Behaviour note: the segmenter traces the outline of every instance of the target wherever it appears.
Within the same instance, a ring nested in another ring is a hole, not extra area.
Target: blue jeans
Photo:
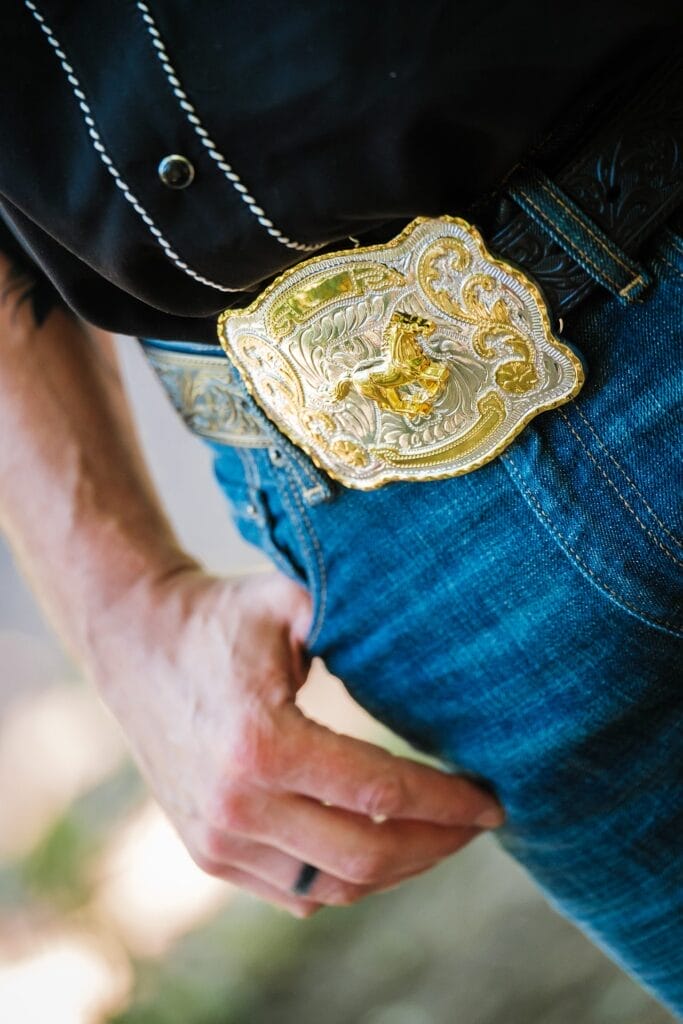
[[[575,402],[534,419],[502,457],[467,476],[429,483],[396,483],[368,493],[336,486],[261,416],[274,441],[270,448],[240,450],[215,444],[215,469],[243,536],[263,548],[280,569],[309,586],[316,610],[308,644],[365,708],[418,748],[489,781],[507,808],[508,824],[497,834],[504,847],[529,870],[557,907],[671,1007],[683,1011],[683,659],[681,478],[682,427],[683,239],[664,229],[646,262],[655,280],[641,302],[628,305],[604,291],[583,303],[565,322],[563,334],[583,352],[588,380]]]

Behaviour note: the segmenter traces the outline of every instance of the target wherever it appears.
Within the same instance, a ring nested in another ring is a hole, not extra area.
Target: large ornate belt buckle
[[[552,335],[549,314],[537,286],[519,269],[490,254],[476,229],[460,218],[445,217],[416,219],[396,238],[385,244],[313,257],[285,272],[247,309],[225,311],[219,318],[219,339],[257,403],[287,437],[306,452],[320,468],[347,487],[366,490],[397,480],[434,480],[470,472],[496,457],[534,416],[574,398],[583,383],[582,365],[573,351]]]

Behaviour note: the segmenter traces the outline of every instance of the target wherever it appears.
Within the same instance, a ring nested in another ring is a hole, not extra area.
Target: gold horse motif
[[[393,313],[383,335],[382,355],[361,362],[349,373],[342,376],[333,387],[331,393],[334,400],[342,400],[354,388],[360,395],[372,399],[384,410],[396,412],[412,417],[429,413],[446,383],[449,373],[447,366],[432,359],[420,346],[419,337],[429,338],[434,332],[435,326],[431,321],[399,310]],[[401,389],[409,385],[419,385],[422,393],[402,393]]]

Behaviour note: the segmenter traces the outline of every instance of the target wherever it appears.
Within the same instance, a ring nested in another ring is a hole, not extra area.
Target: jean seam
[[[267,557],[286,575],[290,577],[294,574],[300,581],[301,573],[297,573],[291,562],[287,558],[280,550],[271,537],[267,527],[264,532],[267,543],[263,549]]]
[[[301,491],[307,504],[315,504],[317,499],[320,495],[323,500],[328,499],[333,494],[330,485],[325,481],[321,480],[317,473],[323,471],[318,471],[315,466],[311,466],[305,461],[305,457],[296,451],[293,442],[290,442],[283,457],[290,459],[298,465],[307,482],[311,485]]]
[[[621,473],[634,492],[639,498],[662,532],[678,547],[683,548],[683,541],[670,531],[650,505],[645,497],[620,463],[606,445],[591,422],[576,403],[573,410],[583,421],[593,435],[598,445]]]
[[[308,481],[314,483],[313,491],[321,488],[321,485],[308,465],[306,465],[303,459],[297,452],[288,450],[286,454],[290,458],[297,463]]]
[[[235,451],[243,467],[246,481],[248,487],[256,490],[260,489],[260,480],[256,463],[252,450],[248,448],[242,449],[236,447]]]
[[[501,455],[501,459],[521,489],[525,498],[536,514],[556,538],[565,552],[569,553],[583,575],[587,576],[590,582],[605,593],[616,605],[632,614],[647,625],[652,626],[664,631],[677,638],[683,637],[683,630],[674,627],[669,619],[661,620],[650,615],[644,610],[634,605],[614,590],[590,568],[557,528],[538,500],[525,484],[519,471],[513,463],[509,453]]]
[[[576,223],[592,237],[595,241],[613,260],[624,268],[628,273],[633,274],[636,268],[626,263],[616,251],[613,251],[603,238],[594,231],[588,223],[584,223],[581,219],[567,203],[557,194],[550,189],[544,182],[539,182],[541,188],[557,202]]]
[[[297,524],[296,518],[293,514],[293,510],[286,491],[286,487],[279,487],[278,492],[285,508],[292,527],[297,535],[301,548],[301,557],[304,563],[304,571],[308,581],[310,578],[311,572],[306,548],[300,531]],[[284,568],[288,575],[292,573],[293,566],[279,550],[273,539],[268,535],[269,547],[277,552]],[[300,574],[295,571],[296,575],[300,578]]]
[[[654,261],[664,264],[672,270],[679,277],[683,278],[683,272],[673,263],[661,254],[654,255]]]
[[[262,426],[269,450],[285,448],[284,456],[296,462],[310,485],[304,492],[308,501],[315,504],[314,499],[321,495],[323,499],[331,496],[331,489],[328,483],[320,477],[320,471],[312,464],[308,464],[305,460],[305,456],[297,450],[297,446],[285,436],[249,393],[242,381],[242,391],[256,419]]]
[[[281,488],[281,495],[289,513],[291,524],[300,542],[302,556],[305,560],[311,589],[318,598],[315,619],[311,626],[307,639],[307,646],[312,646],[319,634],[323,624],[327,601],[327,580],[322,550],[303,502],[298,492],[298,482],[291,468],[285,464],[284,470],[289,484]],[[290,495],[306,527],[306,531],[302,530],[295,511],[290,500]],[[317,571],[313,571],[311,555],[317,567]]]
[[[668,228],[665,230],[667,238],[667,244],[669,244],[679,253],[683,256],[683,240],[675,232]]]
[[[637,513],[599,462],[596,457],[579,434],[574,428],[564,410],[558,410],[560,416],[568,428],[588,457],[594,464],[604,478],[613,489],[623,504],[633,517],[637,523],[654,544],[670,559],[677,565],[683,567],[683,561],[675,556],[640,518]]]
[[[621,289],[619,283],[614,281],[607,271],[601,267],[582,249],[580,245],[563,232],[561,228],[556,224],[552,220],[533,200],[524,190],[518,189],[519,193],[537,212],[539,216],[546,224],[550,232],[567,245],[571,252],[577,252],[595,271],[601,281],[605,281],[619,294]]]
[[[251,450],[246,449],[237,453],[243,465],[248,489],[257,508],[260,512],[261,520],[258,524],[263,544],[263,551],[277,567],[288,575],[292,572],[292,567],[271,536],[268,526],[268,518],[260,496],[261,490],[261,485],[255,456]]]

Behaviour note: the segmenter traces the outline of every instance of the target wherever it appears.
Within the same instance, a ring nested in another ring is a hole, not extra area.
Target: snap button
[[[170,154],[163,158],[158,165],[158,174],[161,181],[164,185],[172,189],[184,189],[192,183],[195,173],[192,163],[184,156],[177,154]]]

